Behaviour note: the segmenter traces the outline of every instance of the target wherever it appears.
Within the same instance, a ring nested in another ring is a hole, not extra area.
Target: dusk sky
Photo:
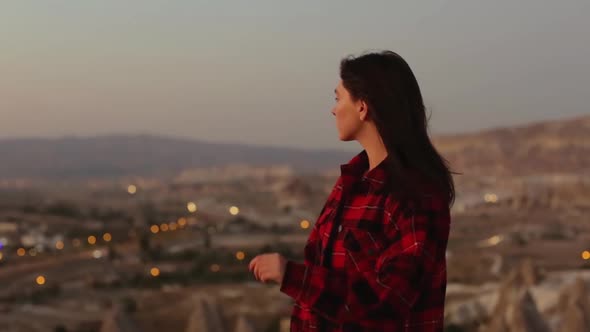
[[[330,112],[334,101],[333,90],[338,81],[338,66],[341,57],[373,50],[389,49],[397,52],[407,60],[418,78],[427,106],[432,113],[431,132],[437,134],[472,131],[499,126],[509,126],[549,119],[566,118],[590,113],[590,1],[343,1],[179,1],[87,1],[4,1],[0,6],[0,138],[80,136],[144,133],[185,137],[209,141],[315,148],[358,149],[358,144],[338,142],[334,119]]]

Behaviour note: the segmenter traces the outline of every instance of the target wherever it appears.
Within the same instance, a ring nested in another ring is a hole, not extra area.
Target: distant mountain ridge
[[[354,156],[355,152],[332,150],[307,150],[292,148],[267,147],[222,143],[212,143],[195,140],[144,135],[129,136],[115,135],[102,137],[43,139],[0,139],[0,179],[29,178],[66,179],[72,178],[173,175],[187,169],[235,164],[248,164],[253,166],[288,165],[299,171],[311,172],[334,169]],[[516,175],[558,173],[578,173],[590,170],[590,115],[570,119],[542,122],[519,127],[501,128],[474,133],[440,136],[433,139],[435,146],[450,162],[454,170],[465,174],[486,175]]]
[[[563,120],[539,122],[523,126],[493,129],[470,134],[450,135],[434,138],[434,144],[449,161],[456,172],[467,174],[504,176],[560,173],[583,173],[590,174],[590,114]]]
[[[315,171],[329,168],[349,160],[355,153],[332,150],[304,150],[292,148],[250,146],[241,144],[213,143],[194,140],[145,135],[130,136],[118,135],[86,138],[30,139],[14,139],[0,140],[0,178],[18,178],[25,177],[58,179],[63,178],[110,177],[130,176],[132,175],[145,176],[171,175],[185,169],[218,166],[240,163],[256,166],[277,165],[288,165],[299,171]]]

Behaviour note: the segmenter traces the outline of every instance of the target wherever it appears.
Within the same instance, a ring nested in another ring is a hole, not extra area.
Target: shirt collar
[[[348,184],[353,183],[360,180],[367,181],[372,188],[376,190],[383,188],[388,180],[388,173],[386,167],[386,160],[384,160],[371,170],[365,175],[363,175],[369,168],[368,156],[366,150],[363,150],[352,158],[348,163],[340,165],[342,179],[345,185]]]

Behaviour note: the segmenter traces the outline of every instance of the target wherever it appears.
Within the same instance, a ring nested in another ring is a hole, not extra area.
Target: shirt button
[[[341,232],[342,230],[342,225],[339,225],[338,228],[338,232]]]

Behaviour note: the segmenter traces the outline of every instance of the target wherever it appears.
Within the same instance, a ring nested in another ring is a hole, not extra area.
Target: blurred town
[[[280,292],[277,285],[259,283],[247,272],[248,261],[259,253],[277,251],[294,260],[302,260],[303,246],[318,214],[339,173],[338,165],[347,162],[355,153],[339,158],[329,168],[302,171],[288,163],[263,165],[236,163],[185,169],[164,175],[129,175],[113,177],[42,178],[31,176],[0,177],[0,331],[110,332],[201,331],[288,331],[292,300]],[[436,138],[434,142],[456,172],[457,199],[452,211],[452,229],[447,253],[448,277],[446,312],[446,331],[590,331],[590,116],[580,118]],[[2,141],[3,162],[11,143]]]

